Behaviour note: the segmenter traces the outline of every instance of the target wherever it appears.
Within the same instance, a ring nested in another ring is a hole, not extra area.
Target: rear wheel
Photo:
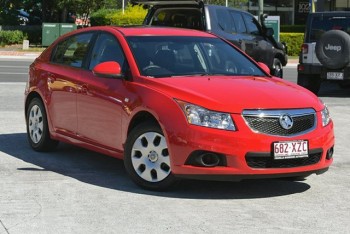
[[[297,83],[299,85],[309,90],[315,94],[317,95],[318,91],[319,92],[321,84],[321,79],[319,75],[314,75],[298,74]]]
[[[126,145],[125,147],[124,162],[125,167],[132,179],[136,184],[144,188],[152,190],[164,190],[170,187],[175,182],[175,178],[171,172],[170,157],[166,140],[159,126],[152,122],[147,122],[139,125],[131,131],[127,139]]]
[[[39,151],[49,151],[55,149],[59,141],[52,140],[50,137],[47,119],[46,112],[43,104],[41,100],[37,98],[31,100],[28,108],[26,116],[27,134],[28,139],[31,146],[34,150]]]

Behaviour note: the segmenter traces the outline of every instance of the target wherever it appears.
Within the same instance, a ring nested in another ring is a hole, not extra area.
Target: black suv
[[[240,48],[257,61],[265,63],[270,69],[272,74],[282,78],[283,74],[283,68],[287,63],[288,59],[286,45],[275,41],[272,28],[267,28],[264,24],[260,25],[253,15],[247,12],[222,6],[212,5],[206,5],[200,0],[192,0],[170,1],[172,0],[164,1],[160,0],[156,1],[148,0],[132,0],[132,4],[142,4],[150,9],[149,10],[143,24],[148,25],[168,26],[195,29],[210,32],[231,42]]]
[[[350,12],[341,12],[324,12],[310,13],[307,20],[306,29],[304,36],[304,42],[301,48],[298,69],[298,84],[317,94],[323,81],[329,81],[336,82],[342,87],[348,87],[350,83]]]

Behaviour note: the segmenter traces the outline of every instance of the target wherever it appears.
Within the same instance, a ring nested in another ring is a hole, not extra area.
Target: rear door
[[[48,105],[49,112],[52,114],[51,118],[53,126],[57,132],[66,135],[75,136],[77,129],[77,113],[76,109],[77,87],[77,83],[80,78],[82,69],[90,43],[94,34],[95,33],[90,32],[88,33],[76,34],[58,43],[52,56],[50,64],[46,64],[43,69],[47,71],[47,82],[50,98]]]

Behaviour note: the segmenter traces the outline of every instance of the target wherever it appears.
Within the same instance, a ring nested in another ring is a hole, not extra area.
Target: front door
[[[115,61],[119,63],[123,71],[127,70],[127,65],[125,57],[121,47],[117,40],[113,35],[106,33],[101,33],[98,37],[92,52],[91,59],[88,70],[83,70],[81,80],[78,86],[77,101],[78,123],[78,135],[88,142],[98,146],[106,147],[112,150],[122,150],[121,130],[122,116],[124,104],[123,91],[128,81],[116,78],[106,78],[98,77],[93,74],[92,70],[97,64],[108,61]]]

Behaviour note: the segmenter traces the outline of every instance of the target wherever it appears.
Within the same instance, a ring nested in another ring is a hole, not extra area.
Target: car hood
[[[233,113],[240,113],[244,110],[249,109],[283,109],[312,108],[319,112],[323,107],[323,105],[316,95],[305,89],[291,82],[286,81],[279,78],[263,77],[251,77],[210,76],[206,77],[179,77],[165,78],[147,79],[145,84],[172,98],[198,105],[211,110]]]

